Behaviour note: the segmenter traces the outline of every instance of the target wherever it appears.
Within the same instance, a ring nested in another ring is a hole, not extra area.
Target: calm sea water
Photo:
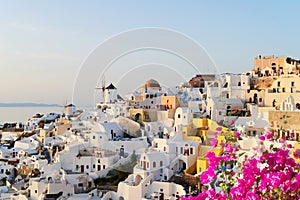
[[[64,112],[64,108],[62,107],[0,107],[0,124],[2,124],[6,122],[26,122],[26,121],[37,113],[43,114],[47,114],[51,112],[59,113],[60,114]]]

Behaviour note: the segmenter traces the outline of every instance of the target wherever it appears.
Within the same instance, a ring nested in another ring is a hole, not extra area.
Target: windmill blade
[[[102,91],[103,97],[104,99],[105,86],[105,79],[103,77],[102,84]]]
[[[103,76],[102,82],[102,86],[100,87],[96,86],[98,87],[95,87],[95,90],[102,90],[102,97],[104,101],[105,96],[105,92],[104,94],[105,90],[106,90],[104,77]]]

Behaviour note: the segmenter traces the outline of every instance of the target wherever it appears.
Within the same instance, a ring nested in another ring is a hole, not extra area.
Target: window
[[[95,135],[94,134],[93,139],[95,139]]]
[[[164,147],[164,151],[166,151],[166,147]]]
[[[103,169],[105,169],[105,165],[103,165]]]
[[[156,162],[154,160],[153,164],[153,168],[157,167],[156,166]]]
[[[180,114],[178,114],[178,118],[181,118]]]
[[[223,112],[219,111],[219,115],[222,115],[222,113]]]
[[[238,82],[238,86],[241,86],[241,82]]]
[[[280,87],[280,81],[278,81],[277,84],[278,87]]]
[[[282,88],[282,92],[284,93],[285,92],[285,88]]]
[[[291,86],[294,87],[294,82],[291,82]]]
[[[147,168],[149,168],[149,162],[147,162]]]
[[[259,102],[262,102],[262,98],[259,98]]]
[[[93,169],[95,169],[95,164],[93,164]]]
[[[160,161],[160,166],[163,166],[163,161]]]
[[[255,130],[253,132],[253,136],[257,136],[255,135],[257,134]]]
[[[86,169],[89,169],[89,165],[86,165]]]
[[[190,154],[193,154],[193,148],[190,148]]]
[[[35,193],[37,193],[37,190],[35,190]]]

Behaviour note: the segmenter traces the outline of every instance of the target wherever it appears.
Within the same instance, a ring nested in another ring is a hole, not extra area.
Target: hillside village
[[[212,151],[217,155],[222,155],[224,148],[218,144],[214,149],[211,143],[216,133],[220,144],[224,139],[224,132],[239,132],[240,137],[236,145],[244,152],[243,160],[253,155],[253,148],[259,145],[258,137],[272,131],[278,138],[283,138],[296,149],[300,147],[300,61],[289,57],[259,56],[254,58],[253,70],[239,74],[197,74],[185,83],[169,88],[162,87],[158,81],[153,79],[145,81],[140,90],[122,97],[113,83],[103,88],[103,101],[98,103],[93,110],[78,110],[74,104],[65,105],[63,114],[57,113],[37,114],[24,123],[7,123],[0,126],[1,139],[0,152],[0,199],[61,200],[86,199],[121,200],[143,199],[164,200],[179,200],[182,196],[195,194],[208,187],[219,189],[217,184],[202,185],[199,176],[208,168],[207,153]],[[271,144],[265,141],[266,148]],[[230,168],[235,166],[224,166]]]

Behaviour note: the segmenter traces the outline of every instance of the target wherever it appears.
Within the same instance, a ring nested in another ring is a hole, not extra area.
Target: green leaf
[[[224,160],[220,160],[220,165],[223,166],[224,162]]]
[[[239,157],[243,156],[246,152],[241,152],[243,153],[238,154]]]

